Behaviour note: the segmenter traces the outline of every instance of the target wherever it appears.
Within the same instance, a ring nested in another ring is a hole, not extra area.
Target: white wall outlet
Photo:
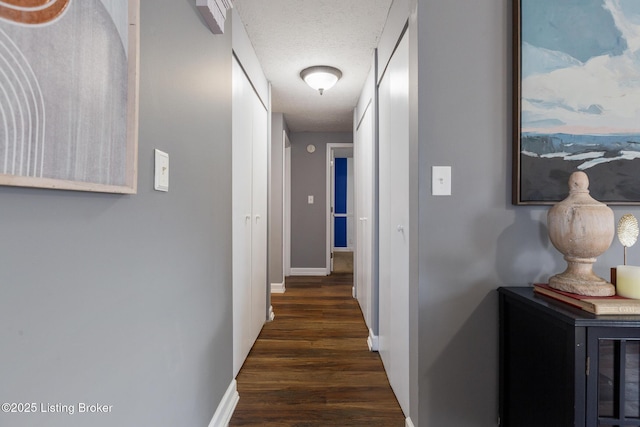
[[[451,196],[451,166],[432,166],[432,195],[441,196]]]
[[[159,191],[163,191],[167,192],[169,188],[169,155],[165,152],[155,149],[155,161],[154,184],[154,189]]]
[[[309,195],[308,198],[308,204],[314,204],[314,197],[313,195]]]

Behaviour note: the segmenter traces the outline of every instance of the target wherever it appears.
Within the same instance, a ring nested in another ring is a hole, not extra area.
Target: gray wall
[[[0,343],[0,402],[25,402],[73,404],[83,402],[113,405],[111,414],[0,414],[0,425],[14,427],[40,425],[49,427],[100,426],[207,426],[232,377],[231,248],[231,56],[230,27],[225,35],[213,36],[195,8],[194,1],[141,1],[139,171],[138,194],[129,196],[49,190],[0,187]],[[170,153],[170,192],[153,192],[153,148]]]
[[[283,165],[284,146],[283,145],[283,131],[288,132],[287,126],[282,113],[272,113],[270,165],[269,212],[269,279],[270,283],[279,284],[284,283],[283,258],[283,200],[284,196],[283,189],[284,174]]]
[[[497,419],[498,339],[498,313],[496,288],[505,285],[526,285],[545,280],[566,268],[562,257],[549,243],[546,226],[547,207],[515,207],[510,204],[511,180],[511,0],[480,0],[475,2],[449,1],[419,2],[417,36],[419,43],[419,194],[419,350],[419,426],[494,427]],[[448,197],[430,197],[431,169],[435,165],[452,165],[453,196]],[[595,271],[603,277],[608,277],[608,268],[622,262],[622,246],[615,240],[609,251],[598,259]],[[640,216],[639,208],[614,207],[616,222],[626,211]],[[640,265],[640,250],[630,250],[629,264]]]
[[[336,132],[300,132],[289,134],[292,147],[291,158],[291,179],[292,183],[291,194],[291,268],[326,268],[326,143],[352,143],[353,137],[352,133]],[[306,151],[307,144],[312,144],[316,145],[316,151],[311,154]],[[314,195],[314,204],[310,205],[307,201],[309,195]]]

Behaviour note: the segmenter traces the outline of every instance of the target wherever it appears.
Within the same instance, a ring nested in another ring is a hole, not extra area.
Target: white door
[[[409,277],[409,149],[408,44],[406,35],[399,45],[390,61],[379,87],[379,245],[380,249],[379,270],[379,349],[390,383],[405,414],[409,415]]]
[[[252,273],[251,288],[251,325],[249,338],[252,346],[259,334],[266,320],[267,304],[266,300],[267,278],[267,232],[268,224],[267,220],[268,194],[268,120],[267,111],[255,93],[252,98],[253,119],[252,169],[248,173],[252,178],[252,211],[253,215],[252,234],[252,244],[251,269]]]
[[[373,329],[372,320],[372,310],[373,300],[372,291],[373,285],[372,281],[373,217],[373,196],[374,182],[373,153],[375,146],[373,127],[373,104],[370,103],[357,126],[354,145],[354,152],[356,215],[355,221],[356,235],[356,261],[354,265],[355,271],[354,275],[356,290],[356,295],[366,323],[369,329]]]
[[[238,374],[250,346],[250,318],[246,314],[250,312],[249,305],[251,294],[251,259],[252,191],[252,175],[245,172],[252,167],[252,128],[246,126],[246,122],[252,120],[250,101],[246,92],[250,87],[239,65],[234,58],[233,65],[232,146],[232,225],[233,293],[234,377]]]
[[[238,374],[266,319],[266,254],[267,246],[266,237],[267,187],[267,113],[241,67],[234,58],[233,62],[232,151],[232,228],[233,288],[233,362],[234,377]]]

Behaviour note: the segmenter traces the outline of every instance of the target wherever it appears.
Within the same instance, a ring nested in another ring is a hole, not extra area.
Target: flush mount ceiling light
[[[305,69],[300,72],[301,78],[312,88],[319,91],[320,95],[322,95],[324,91],[329,89],[335,85],[342,75],[341,71],[339,69],[329,66],[313,66]]]

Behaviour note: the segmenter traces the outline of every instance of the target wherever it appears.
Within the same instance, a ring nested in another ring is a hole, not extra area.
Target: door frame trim
[[[291,144],[287,132],[283,130],[283,279],[291,275]]]
[[[326,232],[326,275],[330,275],[332,270],[332,262],[331,258],[332,244],[332,239],[331,208],[332,186],[332,157],[333,151],[337,148],[354,148],[354,143],[326,143],[326,194],[325,201],[326,211],[325,216],[326,220],[326,224],[325,228]]]

